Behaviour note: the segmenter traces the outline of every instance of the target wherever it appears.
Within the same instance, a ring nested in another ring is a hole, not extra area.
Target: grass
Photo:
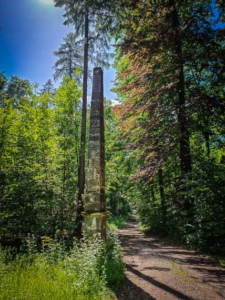
[[[111,299],[112,291],[116,291],[124,277],[124,267],[122,261],[122,253],[116,238],[111,233],[105,246],[97,236],[91,240],[86,240],[79,244],[75,244],[73,249],[67,253],[62,246],[55,241],[49,240],[40,254],[34,249],[29,249],[28,254],[19,254],[13,259],[9,259],[9,252],[6,250],[0,250],[0,300],[24,300],[28,299],[37,300],[90,300]]]
[[[183,269],[181,265],[178,264],[170,261],[165,260],[169,267],[171,267],[172,272],[181,279],[181,280],[186,281],[189,283],[193,283],[193,282],[187,271]]]
[[[219,259],[219,262],[222,267],[225,267],[225,259]]]
[[[145,233],[149,233],[151,230],[151,228],[143,225],[139,225],[139,230],[145,232]]]
[[[223,256],[210,255],[209,257],[213,262],[213,263],[222,267],[225,267],[225,257]]]
[[[128,217],[129,219],[129,213],[128,215],[118,216],[109,216],[107,220],[107,224],[111,231],[115,231],[120,228],[124,226],[126,224]]]

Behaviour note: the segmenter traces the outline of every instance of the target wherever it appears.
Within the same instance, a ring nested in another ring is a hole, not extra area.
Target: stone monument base
[[[83,225],[83,232],[84,236],[89,237],[93,236],[97,234],[102,238],[105,243],[106,231],[106,220],[107,212],[83,212],[82,214],[84,218]]]

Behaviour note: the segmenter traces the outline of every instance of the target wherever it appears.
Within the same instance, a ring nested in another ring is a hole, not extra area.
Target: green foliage
[[[123,187],[123,195],[136,209],[141,225],[157,233],[170,235],[170,237],[197,249],[223,255],[225,247],[224,232],[225,227],[224,218],[224,142],[225,138],[224,123],[224,32],[224,6],[221,1],[214,1],[219,10],[215,11],[211,1],[201,1],[183,1],[181,6],[177,1],[142,1],[123,0],[118,7],[114,34],[118,48],[114,66],[117,70],[117,79],[114,89],[117,93],[120,104],[113,109],[118,118],[117,139],[121,146],[114,154],[117,160],[112,161],[124,176]],[[125,171],[126,162],[130,163],[129,172]],[[122,160],[117,159],[121,155]]]
[[[125,277],[124,271],[124,267],[122,251],[119,242],[118,238],[115,234],[114,235],[108,227],[107,234],[107,238],[102,255],[99,261],[99,264],[105,266],[105,273],[107,285],[109,288],[115,292],[117,292],[119,288]]]
[[[55,71],[54,78],[56,80],[64,75],[68,75],[71,78],[75,77],[75,71],[78,69],[82,69],[83,63],[83,47],[80,42],[81,41],[76,41],[76,35],[72,33],[68,33],[64,39],[64,43],[60,45],[59,49],[53,53],[57,57],[57,61],[55,63],[54,67]]]
[[[113,232],[122,227],[125,225],[127,220],[129,216],[129,214],[127,215],[118,216],[110,215],[107,219],[107,225],[109,228],[109,230],[113,231]]]
[[[66,77],[54,96],[45,93],[37,96],[30,90],[28,95],[23,96],[15,107],[15,97],[2,99],[3,106],[0,110],[0,145],[1,149],[0,162],[0,202],[1,206],[0,219],[1,230],[0,239],[3,243],[14,243],[19,245],[21,238],[29,233],[39,235],[57,235],[61,237],[71,235],[74,229],[75,209],[75,197],[77,182],[77,175],[79,151],[79,131],[80,115],[79,102],[81,95],[80,89],[75,80]]]
[[[189,191],[190,195],[195,200],[194,215],[194,219],[192,223],[189,232],[184,232],[183,237],[186,243],[196,247],[197,249],[216,254],[224,254],[225,240],[225,224],[224,220],[225,208],[225,188],[224,190],[225,182],[225,168],[224,164],[217,163],[214,157],[204,158],[195,164],[195,171],[191,190]]]
[[[129,184],[127,184],[127,180],[130,175],[130,157],[125,155],[128,153],[124,147],[124,143],[121,141],[120,136],[121,132],[117,127],[118,121],[112,113],[112,106],[110,101],[105,101],[104,111],[105,125],[105,153],[106,168],[105,172],[106,176],[106,200],[107,208],[114,216],[118,217],[122,216],[126,216],[131,210],[129,202],[127,198],[127,191],[129,188]]]
[[[221,260],[223,259],[219,260],[221,266],[224,267],[225,267],[225,260]]]
[[[88,59],[94,66],[105,67],[109,67],[109,59],[112,58],[112,53],[110,53],[110,47],[109,43],[110,37],[109,32],[112,22],[112,18],[110,13],[110,9],[114,2],[107,3],[109,2],[104,0],[98,1],[93,0],[79,1],[75,1],[73,0],[69,2],[65,0],[54,0],[55,6],[58,7],[63,7],[65,11],[64,17],[65,17],[64,25],[75,25],[75,36],[79,36],[79,40],[77,42],[73,41],[73,48],[69,54],[69,47],[70,41],[64,48],[62,44],[57,54],[62,54],[66,47],[67,56],[63,55],[61,60],[60,58],[56,63],[56,78],[61,72],[57,65],[70,65],[65,62],[70,60],[72,52],[72,66],[79,65],[81,62],[81,50],[86,42],[88,46],[88,52],[82,56],[88,55]],[[69,36],[72,37],[72,33],[66,36],[67,41]],[[68,66],[67,68],[68,72],[70,72]],[[65,67],[63,71],[67,71]]]
[[[41,90],[40,91],[43,95],[43,93],[52,94],[54,95],[56,91],[55,87],[54,89],[54,84],[53,84],[51,79],[48,79],[44,85],[43,86]]]
[[[111,299],[111,293],[109,288],[116,290],[124,277],[124,267],[122,261],[121,249],[115,236],[108,234],[106,246],[98,237],[90,239],[86,239],[79,243],[75,243],[73,248],[68,253],[63,245],[47,237],[43,237],[42,242],[42,252],[38,253],[32,237],[26,241],[27,254],[18,254],[15,259],[9,260],[9,255],[6,250],[0,250],[0,299],[4,300],[13,299],[70,299]]]

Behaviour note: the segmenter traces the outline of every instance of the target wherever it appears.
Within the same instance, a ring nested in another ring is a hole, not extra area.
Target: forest
[[[105,250],[100,241],[87,241],[81,246],[72,246],[75,240],[81,237],[82,201],[84,193],[90,107],[87,103],[87,85],[91,80],[92,66],[106,68],[111,64],[117,70],[113,90],[117,95],[117,104],[105,99],[104,117],[105,122],[106,202],[110,215],[108,223],[113,227],[134,211],[141,227],[157,235],[169,238],[196,250],[215,255],[225,256],[225,38],[225,3],[220,0],[211,1],[169,0],[122,0],[118,1],[90,0],[80,1],[54,0],[55,6],[64,8],[65,25],[73,24],[76,31],[64,37],[64,42],[55,53],[56,58],[54,79],[62,78],[61,85],[56,89],[50,79],[38,93],[36,85],[13,74],[9,80],[2,72],[0,77],[0,243],[5,250],[1,250],[0,261],[10,261],[18,252],[23,258],[24,253],[39,265],[39,272],[45,263],[51,270],[48,274],[59,272],[49,267],[53,261],[67,265],[72,261],[67,277],[75,266],[72,253],[80,257],[81,265],[77,269],[84,267],[81,252],[91,256],[95,272],[85,278],[101,278],[93,286],[93,292],[87,288],[82,295],[77,293],[76,299],[102,299],[98,290],[108,298],[105,286],[110,285],[118,286],[109,269],[118,270],[115,277],[123,272],[121,253],[118,242],[109,227],[108,240],[109,253],[105,255]],[[55,297],[49,298],[39,295],[39,299],[63,299]],[[11,269],[16,269],[19,265],[12,262]],[[109,265],[113,256],[116,266]],[[1,278],[6,271],[3,267],[0,271]],[[97,289],[101,280],[101,292]],[[12,299],[3,295],[1,299]]]

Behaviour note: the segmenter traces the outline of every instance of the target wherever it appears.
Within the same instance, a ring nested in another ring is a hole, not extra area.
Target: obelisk
[[[103,72],[101,68],[97,67],[93,71],[93,76],[92,97],[91,102],[90,125],[89,135],[88,154],[88,164],[86,186],[84,196],[84,208],[83,217],[84,215],[83,231],[86,236],[91,236],[95,234],[100,234],[104,242],[106,238],[106,214],[105,191],[105,158],[104,135],[104,119],[103,96]]]

